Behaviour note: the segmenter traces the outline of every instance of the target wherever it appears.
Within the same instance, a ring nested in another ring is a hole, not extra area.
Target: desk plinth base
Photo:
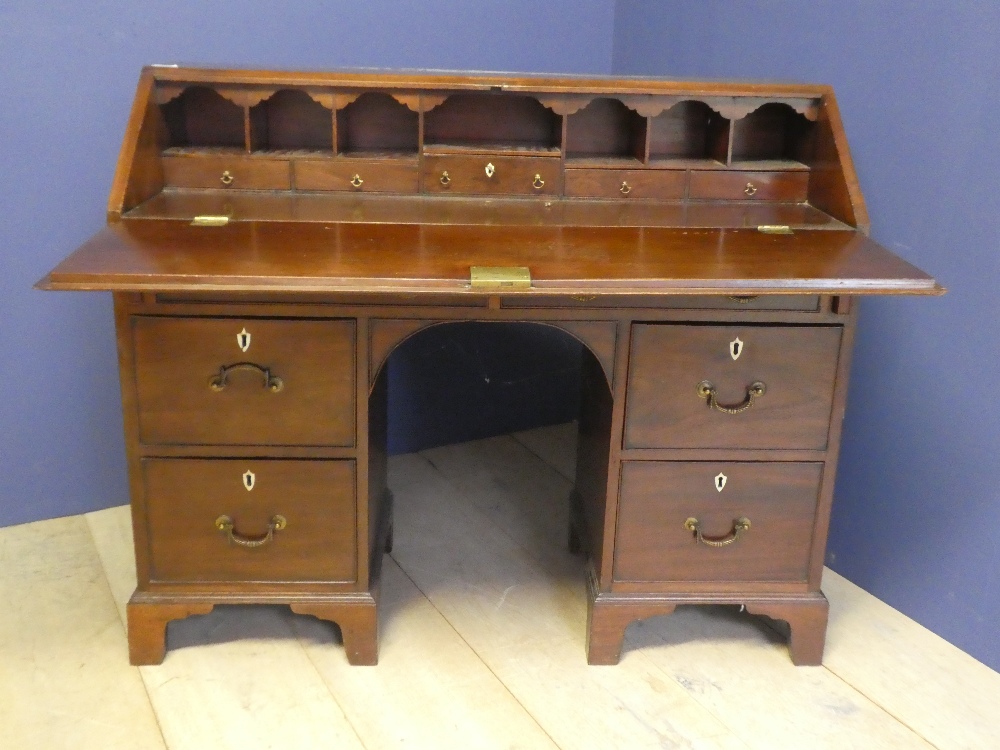
[[[819,666],[822,662],[829,608],[827,598],[820,592],[793,595],[685,594],[632,595],[602,593],[597,590],[593,578],[588,577],[587,662],[592,665],[616,665],[619,661],[625,631],[630,623],[651,617],[671,614],[678,605],[741,604],[752,614],[763,615],[787,622],[790,630],[789,649],[791,660],[796,666]]]
[[[128,637],[130,663],[134,666],[162,664],[166,649],[166,626],[171,621],[197,614],[208,614],[219,604],[287,604],[294,613],[309,615],[336,623],[340,629],[348,663],[358,666],[375,665],[378,659],[377,589],[371,593],[363,592],[344,595],[290,597],[286,596],[225,597],[162,595],[147,592],[135,591],[127,605]]]

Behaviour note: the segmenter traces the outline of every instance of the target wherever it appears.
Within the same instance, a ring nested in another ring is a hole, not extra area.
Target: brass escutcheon
[[[356,188],[360,188],[364,181],[359,174],[355,174],[350,181],[351,185]]]
[[[545,184],[544,180],[542,179],[540,174],[536,174],[532,182],[532,186],[537,190],[541,189]]]

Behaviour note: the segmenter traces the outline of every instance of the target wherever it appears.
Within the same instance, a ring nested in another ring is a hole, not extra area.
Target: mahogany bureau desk
[[[856,294],[941,294],[935,281],[867,237],[868,221],[832,90],[824,86],[444,74],[288,73],[150,67],[141,76],[110,195],[107,226],[38,283],[44,289],[114,292],[138,585],[127,607],[131,663],[156,664],[164,658],[166,623],[225,603],[277,603],[338,623],[351,664],[376,663],[378,586],[382,553],[392,544],[392,495],[386,483],[387,358],[396,345],[429,326],[465,321],[528,321],[559,328],[584,344],[578,459],[568,543],[587,557],[588,661],[616,664],[627,624],[686,604],[733,603],[790,623],[790,656],[797,665],[821,663],[828,608],[820,586],[856,316]]]

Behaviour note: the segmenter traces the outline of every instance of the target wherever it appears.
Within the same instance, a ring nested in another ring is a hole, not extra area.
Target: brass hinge
[[[471,287],[475,288],[494,288],[498,287],[513,288],[531,288],[530,268],[526,267],[500,267],[470,266]]]
[[[229,215],[200,215],[193,217],[191,223],[192,226],[207,227],[223,226],[227,225],[230,219]]]
[[[789,225],[759,225],[757,228],[758,232],[770,234],[794,234]]]

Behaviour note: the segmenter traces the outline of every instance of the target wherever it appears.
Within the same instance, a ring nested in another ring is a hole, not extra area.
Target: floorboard
[[[0,691],[1,747],[54,749],[313,748],[562,748],[684,748],[730,750],[786,748],[998,748],[994,719],[1000,700],[1000,676],[832,571],[823,578],[832,614],[823,668],[791,666],[779,624],[725,607],[688,608],[629,626],[622,661],[617,667],[587,667],[584,654],[586,607],[582,560],[566,551],[567,494],[572,483],[575,427],[572,423],[395,457],[390,460],[390,482],[396,497],[396,546],[383,565],[380,664],[373,668],[348,666],[333,625],[277,607],[230,607],[169,625],[167,658],[160,667],[128,667],[123,607],[135,586],[130,519],[127,507],[0,530]]]

